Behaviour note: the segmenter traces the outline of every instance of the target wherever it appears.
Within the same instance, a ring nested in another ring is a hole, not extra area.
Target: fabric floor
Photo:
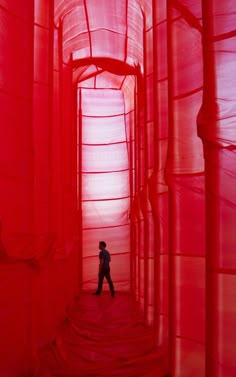
[[[73,304],[68,310],[68,315],[58,330],[57,336],[54,342],[43,348],[40,352],[40,365],[38,377],[49,377],[53,376],[68,377],[103,377],[107,376],[118,377],[162,377],[166,375],[166,354],[163,349],[158,349],[154,346],[152,334],[150,328],[143,323],[135,303],[127,293],[118,293],[114,298],[110,296],[109,292],[104,291],[100,296],[94,296],[89,292],[84,292]]]

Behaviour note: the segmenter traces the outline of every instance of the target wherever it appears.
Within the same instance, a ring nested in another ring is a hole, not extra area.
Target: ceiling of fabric
[[[100,58],[114,69],[120,69],[118,62],[122,62],[127,67],[142,67],[143,63],[143,30],[151,27],[151,6],[149,1],[123,0],[119,1],[115,0],[99,2],[99,8],[96,0],[83,1],[81,0],[67,0],[61,1],[55,1],[55,22],[57,26],[61,28],[63,47],[63,59],[65,63],[72,57],[72,61],[81,61],[85,59],[96,59]]]

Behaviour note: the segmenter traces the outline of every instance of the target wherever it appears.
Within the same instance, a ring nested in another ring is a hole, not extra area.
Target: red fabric
[[[175,377],[222,377],[235,375],[235,320],[236,316],[235,281],[236,209],[235,116],[236,112],[235,29],[236,6],[232,0],[162,0],[33,0],[0,0],[0,100],[1,122],[0,153],[0,273],[1,277],[0,310],[0,376],[15,377],[22,375],[48,376],[77,374],[84,361],[73,358],[82,350],[85,359],[94,363],[91,369],[86,363],[88,375],[107,374],[99,348],[100,315],[108,310],[113,328],[103,327],[112,345],[109,355],[113,375],[156,376],[168,373]],[[98,243],[105,240],[112,257],[111,272],[117,294],[111,306],[107,283],[104,283],[104,296],[93,298],[90,293],[96,289],[98,266]],[[128,355],[124,360],[117,334],[125,329],[127,333],[122,339],[122,346]],[[58,326],[69,314],[74,321],[65,321],[58,336]],[[135,300],[135,313],[130,311],[129,300]],[[64,355],[73,365],[68,370],[65,366]],[[75,298],[80,298],[73,309],[69,310]],[[137,334],[138,330],[146,342],[141,342]],[[108,349],[105,341],[102,350],[107,354]],[[53,354],[63,351],[53,362]],[[116,352],[121,364],[117,365]],[[85,342],[85,327],[88,331]]]
[[[140,320],[139,311],[135,302],[129,294],[121,293],[113,298],[106,291],[100,296],[93,297],[89,294],[82,294],[79,299],[73,306],[68,309],[67,316],[62,324],[54,341],[50,344],[40,350],[39,357],[41,361],[37,376],[45,377],[48,376],[64,376],[66,377],[74,375],[89,376],[119,376],[123,375],[128,376],[163,376],[167,370],[167,363],[166,352],[164,350],[156,350],[153,342],[151,329],[145,326]]]

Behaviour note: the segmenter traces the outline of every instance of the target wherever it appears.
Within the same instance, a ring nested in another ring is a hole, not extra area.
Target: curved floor
[[[99,296],[94,296],[88,292],[83,294],[74,304],[70,310],[68,316],[60,327],[57,338],[54,343],[47,346],[40,353],[40,368],[39,377],[48,377],[52,376],[69,377],[103,377],[107,376],[116,377],[161,377],[165,375],[166,359],[164,351],[155,349],[153,345],[150,329],[145,326],[141,320],[134,302],[130,298],[127,294],[117,294],[113,299],[108,292],[104,292]]]

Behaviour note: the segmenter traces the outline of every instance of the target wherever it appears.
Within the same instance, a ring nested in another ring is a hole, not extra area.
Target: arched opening
[[[78,199],[79,237],[82,241],[81,254],[79,258],[81,277],[79,282],[80,287],[94,289],[97,273],[97,244],[99,240],[105,238],[112,251],[113,259],[113,268],[115,276],[117,271],[117,284],[121,290],[129,290],[137,284],[132,272],[137,264],[136,257],[130,254],[131,237],[130,224],[130,208],[135,195],[134,191],[135,151],[134,141],[135,137],[135,123],[139,115],[138,105],[142,96],[143,38],[143,13],[139,4],[135,1],[118,3],[114,1],[109,4],[101,3],[103,18],[95,16],[97,9],[97,4],[93,1],[89,3],[80,2],[75,5],[66,2],[56,5],[55,12],[55,21],[58,26],[58,45],[59,69],[61,73],[62,93],[68,92],[72,83],[74,88],[73,93],[77,98],[76,102],[77,134],[77,185]],[[62,94],[64,125],[68,122],[67,113],[70,106],[68,98]]]
[[[135,113],[137,112],[135,94],[137,90],[137,81],[138,67],[132,67],[118,61],[99,58],[101,59],[89,59],[89,63],[94,64],[84,66],[84,61],[73,61],[74,70],[73,75],[77,91],[77,178],[78,208],[80,221],[81,255],[81,267],[82,275],[81,286],[83,290],[95,289],[97,282],[98,254],[98,242],[105,239],[112,255],[112,274],[115,281],[117,291],[130,291],[133,278],[131,274],[132,264],[130,249],[130,212],[131,202],[134,195],[132,182],[134,178],[134,170],[129,168],[134,164],[134,143]]]

